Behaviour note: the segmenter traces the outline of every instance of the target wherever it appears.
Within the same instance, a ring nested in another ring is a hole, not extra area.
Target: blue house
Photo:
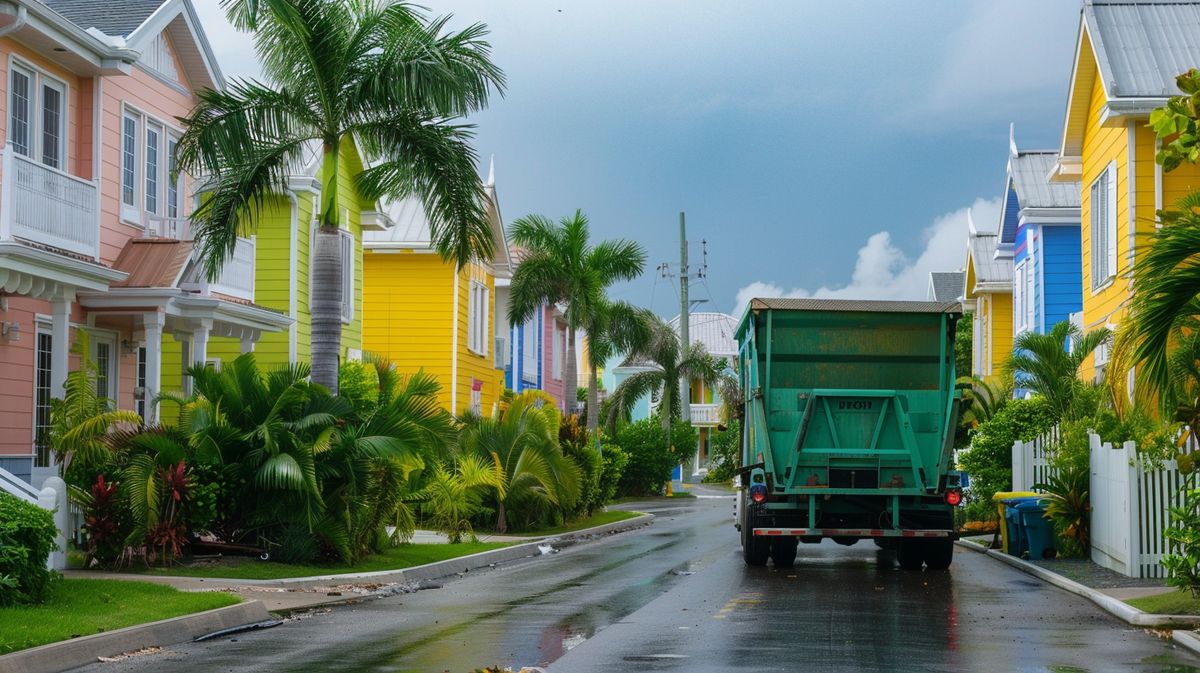
[[[1080,210],[1081,186],[1079,182],[1050,182],[1048,176],[1057,164],[1057,152],[1050,150],[1018,150],[1010,131],[1010,147],[1004,203],[1002,207],[997,254],[1011,254],[1014,266],[1013,291],[1013,337],[1027,331],[1045,334],[1058,322],[1069,320],[1072,314],[1082,310],[1082,278]]]

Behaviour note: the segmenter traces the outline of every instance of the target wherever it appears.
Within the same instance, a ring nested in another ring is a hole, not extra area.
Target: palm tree
[[[1170,352],[1176,336],[1200,314],[1200,212],[1200,192],[1194,192],[1179,200],[1174,211],[1159,211],[1161,226],[1154,232],[1151,244],[1137,257],[1133,276],[1137,291],[1133,296],[1129,316],[1129,349],[1140,380],[1146,384],[1146,393],[1156,396],[1168,412],[1176,402],[1172,389],[1173,375]]]
[[[625,302],[604,299],[597,304],[585,323],[584,328],[588,341],[588,380],[586,404],[587,414],[587,431],[594,435],[599,425],[598,371],[608,359],[621,352],[631,352],[646,346],[651,336],[649,312]]]
[[[569,412],[575,403],[573,397],[578,387],[575,341],[577,330],[585,329],[604,305],[606,288],[618,280],[633,280],[643,272],[646,255],[640,244],[626,240],[602,241],[594,246],[590,245],[588,220],[578,209],[573,216],[562,218],[558,224],[541,215],[530,215],[514,221],[511,232],[513,242],[527,249],[527,254],[513,274],[510,298],[510,318],[515,325],[527,321],[545,304],[565,304],[568,330],[564,384]]]
[[[193,230],[210,278],[215,279],[225,261],[233,254],[237,237],[255,231],[258,212],[269,195],[284,191],[289,173],[314,146],[322,155],[320,225],[312,255],[312,379],[336,393],[341,334],[340,314],[342,266],[337,232],[342,225],[340,205],[349,199],[420,196],[431,219],[434,245],[444,258],[463,266],[475,256],[485,257],[492,252],[491,234],[484,207],[485,194],[477,173],[471,127],[453,121],[485,107],[492,90],[503,92],[504,74],[491,61],[486,26],[477,23],[459,32],[445,31],[449,16],[430,20],[410,5],[388,0],[222,0],[231,21],[239,28],[253,31],[267,81],[235,80],[224,90],[199,92],[200,103],[183,122],[187,129],[178,146],[179,168],[207,179],[205,198],[192,216]],[[339,171],[341,154],[356,142],[372,162],[358,177],[352,194],[342,194]]]
[[[1046,335],[1028,331],[1019,334],[1014,343],[1014,351],[1006,366],[1007,371],[1013,375],[1021,385],[1044,397],[1060,417],[1070,413],[1072,400],[1076,391],[1081,383],[1078,377],[1079,368],[1091,353],[1111,340],[1111,330],[1102,327],[1085,334],[1081,333],[1080,329],[1069,321],[1063,321],[1054,325]],[[1065,347],[1068,341],[1072,344],[1069,353]]]
[[[702,344],[694,343],[681,350],[679,335],[666,323],[656,316],[650,316],[651,339],[645,347],[631,353],[631,358],[645,362],[651,369],[637,373],[622,382],[612,394],[607,421],[610,431],[615,431],[617,421],[622,418],[628,418],[634,405],[645,396],[657,394],[660,399],[660,416],[664,432],[669,438],[671,421],[680,418],[679,381],[698,379],[708,386],[716,386],[724,369],[724,361],[711,356]]]
[[[450,468],[439,464],[428,485],[420,493],[424,499],[424,509],[435,529],[447,535],[451,544],[461,543],[465,537],[469,537],[473,543],[476,539],[470,519],[483,512],[481,491],[488,488],[496,488],[500,482],[491,462],[479,456],[470,455],[457,457]]]
[[[514,507],[529,511],[545,510],[549,505],[569,509],[578,499],[581,487],[579,467],[563,453],[558,443],[561,416],[554,404],[546,404],[541,391],[529,391],[516,396],[504,412],[492,418],[468,417],[460,440],[463,453],[482,458],[490,464],[497,477],[494,486],[497,504],[497,533],[508,531],[508,514]]]

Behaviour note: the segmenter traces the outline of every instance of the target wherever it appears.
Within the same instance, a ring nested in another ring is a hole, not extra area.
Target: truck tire
[[[799,542],[797,538],[793,537],[780,537],[773,540],[770,550],[770,557],[775,566],[779,568],[789,568],[794,565],[797,554],[797,550]]]
[[[939,539],[926,541],[924,557],[925,563],[930,570],[945,570],[949,568],[952,562],[954,545],[952,540],[948,539],[943,540]]]
[[[741,530],[742,542],[742,547],[744,562],[749,566],[766,566],[771,546],[769,538],[752,536],[752,531],[756,524],[755,519],[748,511]]]
[[[923,550],[922,540],[906,540],[899,541],[896,552],[896,556],[897,562],[902,569],[909,570],[920,570],[925,559],[924,548]]]

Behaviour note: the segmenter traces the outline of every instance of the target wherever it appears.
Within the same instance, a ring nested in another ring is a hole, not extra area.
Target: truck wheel
[[[896,553],[897,562],[902,569],[909,570],[920,570],[925,559],[924,549],[919,540],[901,540],[898,545]]]
[[[772,561],[776,567],[783,568],[789,568],[793,566],[797,555],[798,539],[793,537],[782,537],[774,539],[771,546],[770,555]]]
[[[770,539],[763,537],[752,536],[752,531],[756,524],[753,516],[747,515],[741,531],[744,563],[749,566],[765,566],[769,557],[770,547]]]
[[[929,569],[934,570],[945,570],[949,568],[953,559],[953,541],[949,539],[942,540],[938,539],[926,541],[924,553],[924,560]]]

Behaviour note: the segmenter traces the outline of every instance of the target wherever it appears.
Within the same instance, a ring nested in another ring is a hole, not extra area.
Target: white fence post
[[[1019,440],[1013,443],[1012,452],[1012,490],[1016,492],[1028,490],[1029,484],[1026,483],[1025,477],[1026,473],[1025,468],[1027,452],[1025,443]]]
[[[1142,464],[1137,452],[1137,443],[1127,440],[1123,445],[1122,454],[1126,476],[1126,491],[1125,495],[1126,509],[1127,540],[1126,545],[1129,562],[1127,575],[1131,577],[1143,577],[1141,557],[1142,546],[1140,536],[1142,509],[1139,491],[1143,470]]]
[[[56,548],[51,552],[47,559],[47,567],[52,570],[62,570],[66,568],[67,533],[69,510],[66,483],[60,478],[55,476],[46,479],[38,496],[39,506],[52,511],[57,532],[55,539]]]

